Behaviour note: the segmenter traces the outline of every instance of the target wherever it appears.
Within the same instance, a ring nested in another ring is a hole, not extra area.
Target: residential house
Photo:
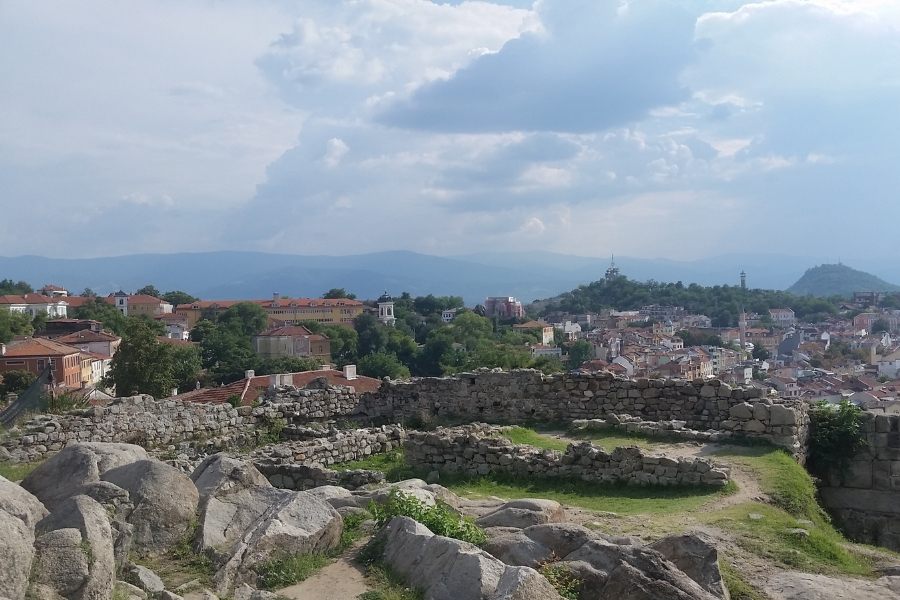
[[[154,318],[165,326],[165,337],[172,339],[189,340],[190,330],[189,320],[187,315],[178,313],[171,313],[159,315]]]
[[[549,345],[553,343],[554,339],[554,327],[546,323],[532,320],[525,323],[512,325],[514,330],[523,331],[534,331],[539,333],[542,346],[543,345]]]
[[[88,330],[96,332],[102,331],[102,322],[89,319],[68,319],[55,319],[46,321],[44,329],[41,333],[35,336],[50,339],[55,339],[73,333],[84,330]]]
[[[769,314],[775,326],[782,328],[788,328],[793,327],[796,323],[796,319],[794,311],[789,308],[774,308],[769,310]]]
[[[488,318],[511,319],[519,319],[525,316],[524,308],[521,302],[514,297],[488,297],[485,301],[485,316]]]
[[[38,291],[38,293],[49,297],[56,298],[63,298],[69,296],[68,290],[62,287],[51,284],[47,284]]]
[[[447,309],[443,310],[441,316],[442,322],[447,323],[451,322],[455,319],[457,312],[461,309],[457,308]]]
[[[684,308],[679,306],[659,305],[646,305],[640,309],[639,313],[645,320],[662,321],[674,321],[680,319],[685,312]]]
[[[535,344],[530,346],[530,349],[532,358],[547,357],[561,359],[562,355],[562,348],[555,346],[540,344]]]
[[[581,337],[582,332],[582,328],[580,324],[568,320],[563,323],[556,324],[554,328],[560,331],[564,340],[569,341],[575,341]]]
[[[130,295],[120,291],[107,297],[106,301],[115,306],[124,316],[146,316],[150,318],[165,314],[169,314],[173,312],[173,305],[153,296],[142,294]]]
[[[900,377],[900,348],[888,354],[877,358],[878,375],[881,377],[886,377],[893,379]]]
[[[68,345],[76,348],[85,353],[91,353],[103,356],[107,358],[112,358],[115,354],[122,341],[120,337],[101,331],[94,331],[86,329],[55,338],[56,342]]]
[[[294,325],[285,325],[267,330],[252,338],[254,350],[261,358],[274,358],[287,357],[312,358],[326,362],[331,361],[330,342],[326,336],[313,333],[305,327]]]
[[[65,299],[32,293],[20,295],[0,295],[0,309],[26,314],[33,318],[38,315],[45,315],[48,319],[67,318],[68,303]]]
[[[79,349],[51,340],[40,338],[26,338],[4,345],[0,343],[0,373],[15,370],[23,370],[39,376],[48,366],[52,368],[53,387],[76,389],[82,387],[82,366]]]
[[[801,395],[801,390],[798,381],[794,378],[773,376],[765,380],[766,383],[778,391],[779,395],[785,398],[799,398]]]
[[[313,321],[324,324],[340,324],[352,326],[353,320],[363,312],[363,302],[344,298],[334,299],[300,298],[281,298],[279,294],[274,294],[272,300],[251,300],[247,301],[227,300],[200,301],[189,304],[180,305],[175,309],[175,313],[187,316],[189,328],[193,328],[199,320],[205,316],[212,318],[216,317],[231,307],[242,302],[251,302],[260,306],[268,315],[270,322],[295,325],[305,321]]]

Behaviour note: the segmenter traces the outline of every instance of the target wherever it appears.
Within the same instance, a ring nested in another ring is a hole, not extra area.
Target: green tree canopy
[[[262,375],[284,373],[292,373],[317,370],[321,367],[320,361],[311,358],[293,357],[279,357],[261,360],[258,364],[255,374]]]
[[[755,344],[752,353],[752,358],[759,360],[767,360],[770,356],[769,352],[763,345],[759,344]]]
[[[20,393],[29,387],[36,379],[36,375],[28,371],[21,370],[5,371],[0,377],[0,397],[10,393]]]
[[[14,281],[8,278],[6,279],[0,280],[0,295],[21,295],[35,292],[31,285],[24,281]]]
[[[584,340],[578,340],[569,347],[567,364],[570,369],[577,369],[585,362],[593,357],[593,349],[591,344]]]
[[[104,382],[107,387],[114,386],[118,396],[127,396],[144,393],[158,398],[167,397],[176,383],[173,371],[172,348],[159,342],[156,331],[150,322],[140,319],[129,319],[126,324],[122,342],[112,360],[110,370]]]
[[[234,331],[249,338],[260,333],[266,328],[268,321],[267,315],[264,309],[256,303],[248,302],[241,302],[230,307],[218,317],[218,323],[233,330]]]
[[[332,288],[323,294],[322,297],[324,299],[340,299],[344,298],[349,299],[356,299],[356,295],[347,291],[343,288]]]
[[[18,335],[30,336],[34,332],[32,321],[28,314],[10,311],[4,309],[0,309],[0,343],[4,343],[8,342]]]
[[[198,301],[199,299],[183,291],[177,290],[175,291],[169,291],[161,296],[162,300],[175,306],[194,303]]]
[[[410,371],[394,354],[386,352],[377,352],[363,357],[358,363],[358,370],[360,374],[371,377],[380,378],[386,377],[395,378],[406,378],[410,376]]]
[[[199,348],[194,345],[178,345],[170,348],[172,364],[172,375],[175,381],[175,384],[180,392],[188,391],[195,388],[197,382],[201,377],[202,367]]]
[[[82,291],[80,295],[84,297],[88,297],[92,298],[97,296],[97,294],[89,287],[85,287],[83,291]]]
[[[108,303],[102,298],[97,297],[92,300],[76,308],[73,312],[72,317],[80,319],[90,319],[100,321],[104,328],[118,335],[122,335],[125,331],[126,317],[114,306]]]
[[[161,297],[161,293],[154,285],[150,284],[139,289],[134,293],[137,295],[147,295],[159,298]]]

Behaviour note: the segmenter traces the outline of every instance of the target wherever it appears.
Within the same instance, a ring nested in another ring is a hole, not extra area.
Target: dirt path
[[[353,562],[350,557],[345,556],[328,565],[312,576],[304,581],[294,585],[277,591],[278,595],[291,600],[351,600],[372,589],[367,583],[363,569]]]

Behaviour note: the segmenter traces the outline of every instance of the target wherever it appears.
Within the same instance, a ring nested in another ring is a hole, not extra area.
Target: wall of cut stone
[[[420,470],[471,476],[488,475],[513,475],[521,477],[575,479],[600,483],[667,486],[692,485],[725,486],[729,478],[728,469],[704,458],[672,458],[647,454],[638,447],[618,448],[609,453],[587,442],[571,444],[564,453],[514,444],[503,437],[500,428],[479,424],[449,428],[439,428],[432,432],[409,431],[405,447],[405,457],[408,464]]]
[[[379,391],[362,397],[359,412],[373,419],[432,422],[470,422],[474,420],[492,423],[564,422],[580,419],[602,418],[606,415],[629,415],[647,421],[681,421],[687,429],[702,431],[722,431],[765,440],[787,449],[802,459],[808,430],[807,405],[801,401],[764,397],[758,388],[734,388],[717,380],[695,381],[644,379],[632,380],[617,378],[607,373],[572,373],[547,376],[533,369],[503,372],[482,372],[442,378],[422,378],[384,383]]]
[[[878,415],[866,412],[863,427],[868,445],[866,450],[854,456],[845,472],[835,472],[823,478],[820,493],[823,503],[847,535],[856,541],[882,546],[900,552],[900,415]]]

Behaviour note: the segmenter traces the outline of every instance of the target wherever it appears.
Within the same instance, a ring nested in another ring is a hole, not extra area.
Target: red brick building
[[[52,368],[54,387],[77,389],[83,387],[82,374],[82,367],[79,349],[47,339],[39,338],[27,338],[22,340],[12,342],[4,346],[0,345],[0,373],[10,371],[21,370],[40,375],[49,364]]]

